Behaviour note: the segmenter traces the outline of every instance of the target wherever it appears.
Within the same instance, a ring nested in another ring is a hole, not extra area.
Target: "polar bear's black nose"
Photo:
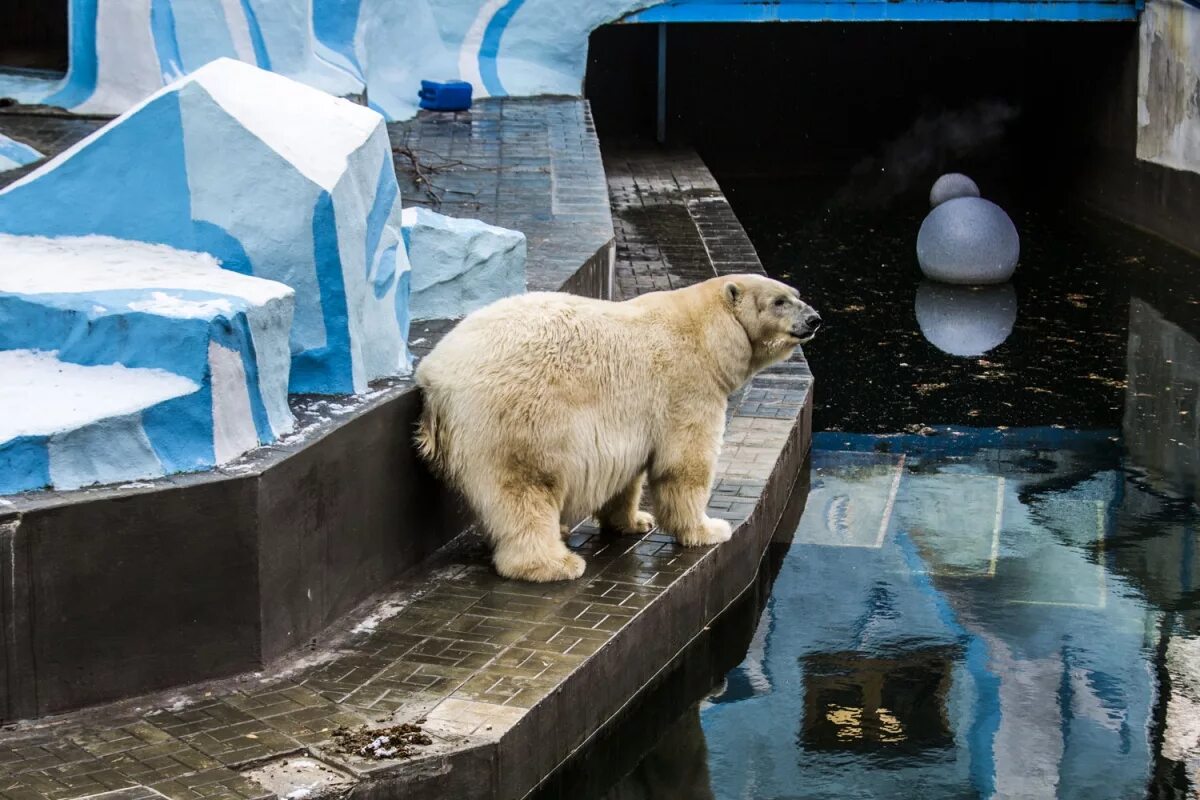
[[[814,312],[805,319],[805,325],[810,333],[814,333],[821,327],[821,317],[815,312]]]

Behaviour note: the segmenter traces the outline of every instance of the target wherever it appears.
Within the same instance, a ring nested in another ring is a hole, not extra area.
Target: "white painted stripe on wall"
[[[238,59],[253,65],[257,65],[257,60],[249,28],[249,22],[246,16],[240,0],[221,0],[221,4],[229,34],[232,41],[235,54]]]
[[[97,82],[95,91],[89,99],[72,110],[83,114],[93,110],[101,112],[115,108],[127,108],[161,88],[163,81],[150,23],[151,0],[122,0],[122,2],[105,2],[98,5],[96,26]]]
[[[509,0],[486,0],[479,11],[465,35],[459,51],[458,63],[460,78],[472,84],[474,97],[490,97],[483,82],[479,67],[479,53],[487,26],[498,11]]]
[[[225,463],[258,445],[241,353],[209,341],[209,367],[211,376],[214,452],[216,464]]]

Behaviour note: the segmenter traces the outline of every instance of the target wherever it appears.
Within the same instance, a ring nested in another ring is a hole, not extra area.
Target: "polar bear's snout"
[[[812,340],[821,325],[821,316],[811,307],[801,301],[800,319],[791,327],[790,334],[804,344]]]

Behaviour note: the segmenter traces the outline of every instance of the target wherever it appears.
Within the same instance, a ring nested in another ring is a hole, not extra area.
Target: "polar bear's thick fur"
[[[611,302],[555,293],[533,293],[500,300],[467,316],[421,363],[415,375],[425,403],[416,439],[421,454],[469,500],[492,544],[494,565],[501,576],[532,581],[574,579],[583,574],[586,563],[563,544],[559,524],[595,514],[604,527],[627,533],[646,533],[656,519],[639,508],[643,482],[647,479],[658,526],[686,546],[712,545],[731,538],[729,523],[705,515],[722,437],[728,396],[760,369],[786,358],[815,332],[820,318],[789,286],[754,274],[715,278],[683,289],[650,293],[625,302]]]

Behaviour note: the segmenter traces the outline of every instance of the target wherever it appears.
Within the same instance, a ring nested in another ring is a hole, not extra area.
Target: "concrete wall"
[[[1177,0],[1153,0],[1146,7],[1140,23],[1138,78],[1137,158],[1174,169],[1200,173],[1200,10]]]
[[[1175,0],[1150,0],[1137,31],[1131,32],[1123,47],[1094,77],[1094,83],[1108,88],[1097,95],[1088,115],[1090,142],[1084,142],[1089,159],[1081,187],[1084,199],[1098,209],[1192,251],[1200,252],[1200,115],[1200,11]]]

